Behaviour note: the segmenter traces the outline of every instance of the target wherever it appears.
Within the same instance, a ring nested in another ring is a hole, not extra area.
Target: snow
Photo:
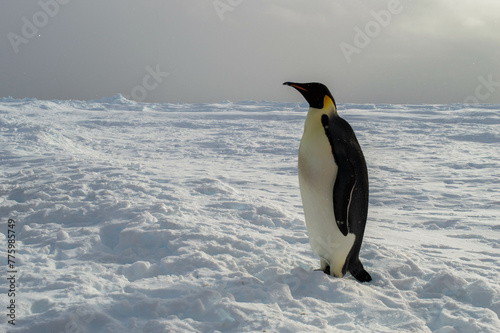
[[[8,324],[6,265],[2,266],[0,331],[17,332],[389,332],[500,332],[500,149],[500,105],[422,105],[340,104],[338,113],[353,125],[365,154],[370,176],[370,211],[360,258],[374,281],[361,284],[351,277],[335,278],[318,271],[319,259],[312,253],[305,228],[297,178],[297,152],[307,108],[305,104],[270,102],[253,102],[206,104],[158,104],[136,103],[119,96],[93,101],[48,101],[6,98],[0,100],[0,194],[1,244],[7,244],[7,219],[15,219],[18,276],[16,298],[16,326]],[[1,260],[6,263],[6,245],[2,245]]]

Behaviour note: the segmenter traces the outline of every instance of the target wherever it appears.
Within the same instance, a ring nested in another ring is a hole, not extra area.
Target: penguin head
[[[322,109],[327,106],[325,100],[331,99],[336,110],[336,104],[334,99],[332,95],[326,86],[320,83],[315,82],[309,83],[305,83],[285,82],[284,85],[290,86],[294,88],[301,93],[308,103],[311,108]]]

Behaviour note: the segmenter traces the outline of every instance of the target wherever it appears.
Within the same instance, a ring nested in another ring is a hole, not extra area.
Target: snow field
[[[370,211],[360,258],[374,281],[362,285],[350,276],[338,280],[315,270],[320,262],[311,251],[303,219],[297,177],[297,152],[307,106],[290,103],[254,102],[207,104],[148,104],[131,102],[119,96],[96,101],[51,101],[0,99],[0,220],[15,219],[19,270],[16,326],[8,325],[6,315],[0,316],[0,324],[9,332],[336,332],[500,332],[500,262],[499,183],[500,105],[339,105],[339,114],[353,125],[367,160],[370,178]],[[7,293],[7,283],[0,284],[2,301]],[[3,227],[0,244],[7,243]]]

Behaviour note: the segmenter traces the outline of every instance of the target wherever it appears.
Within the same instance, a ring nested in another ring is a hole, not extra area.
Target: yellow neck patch
[[[333,102],[331,98],[327,95],[325,95],[324,100],[323,109],[326,109],[332,106],[333,106]]]
[[[334,113],[332,114],[337,115],[337,111],[334,103],[332,99],[327,95],[325,95],[324,100],[323,109],[324,111],[328,111],[328,114]]]

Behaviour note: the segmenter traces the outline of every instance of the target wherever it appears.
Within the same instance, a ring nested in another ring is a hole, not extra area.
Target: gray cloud
[[[120,93],[131,96],[133,92],[146,92],[145,101],[158,102],[213,102],[225,100],[300,100],[300,96],[281,86],[284,81],[321,81],[329,86],[339,102],[434,103],[464,102],[482,83],[481,79],[491,76],[494,84],[480,90],[479,102],[500,103],[500,67],[499,4],[488,0],[453,2],[449,0],[422,1],[398,0],[372,1],[367,5],[360,1],[343,1],[255,0],[164,1],[112,0],[24,0],[20,1],[3,1],[0,18],[0,96],[33,97],[44,99],[95,99]],[[149,76],[152,68],[166,74],[159,81]],[[351,45],[349,57],[340,45]]]

